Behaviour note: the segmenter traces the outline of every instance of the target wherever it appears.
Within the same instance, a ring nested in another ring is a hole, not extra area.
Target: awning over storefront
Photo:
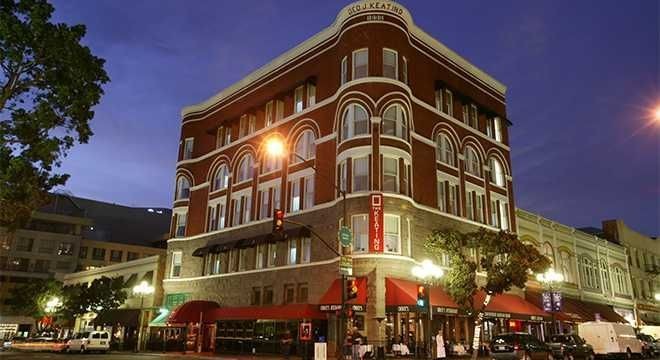
[[[166,327],[167,323],[170,313],[167,309],[161,309],[160,313],[151,321],[150,321],[148,326],[151,327]]]
[[[518,296],[511,294],[501,294],[492,297],[485,310],[485,317],[490,318],[499,318],[540,321],[549,319],[550,315],[533,304]],[[483,291],[478,291],[474,298],[474,308],[479,309],[485,298],[486,293]]]
[[[310,231],[305,227],[296,227],[285,230],[283,233],[270,233],[247,238],[224,238],[210,241],[207,246],[195,249],[192,254],[193,256],[202,257],[210,253],[220,253],[229,251],[236,248],[238,249],[252,247],[261,244],[287,240],[290,237],[306,237],[310,236]]]
[[[320,311],[336,311],[341,310],[342,283],[341,279],[335,279],[324,295],[321,298],[319,302],[320,303],[319,308]],[[346,302],[350,305],[352,310],[361,312],[366,311],[367,297],[367,279],[363,277],[356,278],[358,291],[357,297]]]
[[[298,319],[325,319],[326,315],[320,311],[316,305],[306,304],[288,304],[286,305],[264,306],[234,307],[223,307],[215,309],[207,313],[205,321],[234,320],[275,320]]]
[[[595,321],[597,312],[604,321],[626,323],[626,320],[613,310],[609,305],[593,303],[571,298],[564,295],[562,298],[561,311],[555,313],[557,319],[561,321],[579,323],[577,322]],[[526,299],[537,306],[542,307],[542,293],[528,290],[526,293]]]
[[[93,325],[116,325],[132,327],[136,327],[139,323],[140,309],[114,309],[102,312],[95,317],[90,323]]]
[[[406,280],[386,278],[386,308],[388,312],[405,312],[414,311],[417,303],[417,282]],[[458,314],[459,307],[440,286],[431,286],[429,289],[430,300],[434,313],[441,314]]]
[[[200,315],[203,322],[207,322],[207,315],[213,310],[219,308],[219,306],[216,302],[210,301],[192,300],[194,301],[189,301],[179,306],[173,311],[170,314],[167,321],[169,323],[176,323],[180,324],[187,323],[196,323],[200,321]]]

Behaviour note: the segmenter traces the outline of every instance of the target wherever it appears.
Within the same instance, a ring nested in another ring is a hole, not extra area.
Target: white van
[[[629,325],[609,322],[586,322],[578,325],[578,330],[579,334],[588,344],[592,346],[596,355],[623,355],[627,358],[631,358],[632,356],[641,357],[642,349],[642,343],[637,338],[633,327]]]
[[[108,331],[91,331],[89,332],[84,332],[76,334],[69,341],[67,345],[67,352],[75,352],[98,351],[104,353],[110,349],[110,335]]]
[[[639,332],[645,334],[649,335],[656,339],[657,342],[660,338],[660,326],[656,326],[644,325],[645,326],[641,326]]]

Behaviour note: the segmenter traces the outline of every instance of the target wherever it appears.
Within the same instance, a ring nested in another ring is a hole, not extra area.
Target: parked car
[[[67,348],[67,352],[81,352],[96,351],[104,353],[108,351],[110,347],[110,335],[108,331],[92,331],[90,332],[84,332],[76,334],[68,341]]]
[[[66,347],[66,343],[56,338],[50,337],[45,337],[43,336],[41,337],[30,338],[19,341],[12,340],[10,347],[11,349],[25,351],[52,351],[59,352],[63,351]]]
[[[563,335],[552,335],[549,337],[548,346],[551,348],[554,358],[558,359],[571,360],[578,358],[593,360],[595,356],[592,346],[586,343],[580,336],[573,334],[565,334]]]
[[[617,323],[595,321],[597,322],[586,322],[578,325],[578,333],[587,343],[593,347],[594,353],[598,356],[624,356],[625,358],[642,357],[642,342],[637,338],[633,327],[629,325]]]
[[[506,333],[494,336],[490,344],[490,351],[492,359],[512,359],[535,360],[544,360],[553,359],[551,348],[530,334],[517,332],[518,333]]]
[[[652,357],[660,354],[660,343],[650,335],[641,333],[637,333],[637,337],[642,343],[642,351],[645,357]]]

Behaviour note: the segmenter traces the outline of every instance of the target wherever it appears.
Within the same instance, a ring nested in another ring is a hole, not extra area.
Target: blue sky
[[[598,226],[603,219],[623,218],[628,225],[651,235],[660,234],[660,125],[649,125],[651,107],[660,102],[658,40],[660,14],[657,1],[645,0],[624,2],[614,0],[570,1],[401,1],[422,29],[508,86],[508,115],[515,125],[510,129],[515,192],[517,206],[573,226]],[[347,1],[196,1],[54,0],[56,21],[87,24],[88,33],[84,41],[97,55],[107,59],[106,67],[111,79],[91,126],[95,132],[89,144],[77,146],[66,159],[61,170],[73,175],[65,188],[78,196],[137,206],[170,206],[182,107],[202,101],[329,25]]]

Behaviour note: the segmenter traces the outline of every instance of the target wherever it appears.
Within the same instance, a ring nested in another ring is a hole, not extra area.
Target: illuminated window
[[[493,157],[490,157],[490,167],[491,183],[501,187],[505,187],[505,177],[502,165],[500,161]]]
[[[465,153],[465,171],[477,177],[481,177],[481,165],[477,154],[475,150],[471,147],[467,147]]]
[[[343,115],[342,134],[342,140],[346,140],[361,135],[369,134],[369,119],[366,110],[361,106],[357,104],[351,104],[346,107]]]
[[[314,133],[310,130],[306,130],[301,133],[296,142],[294,148],[294,154],[291,155],[291,163],[294,164],[300,162],[304,160],[309,160],[315,158],[315,138]]]
[[[361,49],[353,52],[352,65],[353,63],[352,70],[352,78],[353,80],[369,76],[368,75],[368,49]]]
[[[250,154],[244,156],[239,164],[238,171],[238,175],[236,181],[238,183],[253,179],[254,166],[254,162],[253,158]]]
[[[176,189],[175,196],[175,200],[188,199],[190,194],[190,181],[184,176],[179,176],[177,179]]]
[[[455,166],[455,154],[453,146],[448,136],[444,134],[439,134],[437,138],[436,145],[437,143],[436,150],[437,148],[436,155],[437,157],[436,160],[451,166]]]
[[[228,167],[225,165],[221,165],[216,171],[213,180],[213,191],[217,190],[224,189],[227,187],[229,174]]]
[[[353,245],[353,251],[358,252],[363,252],[368,251],[368,241],[369,237],[368,228],[368,215],[364,214],[360,215],[353,215],[352,218]]]
[[[392,105],[383,113],[382,126],[382,134],[387,135],[394,136],[406,140],[407,138],[407,123],[404,112],[403,108],[399,105]]]

